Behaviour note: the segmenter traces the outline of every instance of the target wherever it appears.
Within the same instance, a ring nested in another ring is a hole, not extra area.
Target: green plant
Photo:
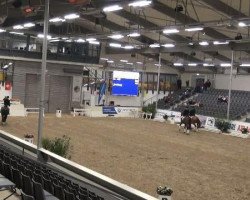
[[[225,133],[228,133],[228,131],[230,128],[230,123],[227,121],[219,119],[218,118],[215,122],[215,126],[220,130]]]
[[[148,105],[143,107],[142,110],[144,112],[148,113],[152,113],[152,117],[153,119],[156,113],[156,107],[155,103],[151,103],[153,104],[148,104]]]
[[[64,134],[62,138],[47,139],[49,138],[43,138],[42,143],[43,148],[44,148],[56,154],[65,158],[71,159],[70,158],[69,151],[71,148],[70,142],[70,138],[65,135]]]
[[[248,134],[249,133],[248,128],[245,127],[241,129],[242,134]]]

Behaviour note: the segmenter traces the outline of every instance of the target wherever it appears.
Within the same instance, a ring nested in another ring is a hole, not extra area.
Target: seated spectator
[[[197,102],[193,100],[189,100],[188,103],[190,105],[195,105],[196,103]]]

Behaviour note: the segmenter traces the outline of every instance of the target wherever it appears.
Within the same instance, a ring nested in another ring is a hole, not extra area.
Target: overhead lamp
[[[114,61],[113,60],[109,60],[106,62],[110,63],[114,63]]]
[[[199,76],[201,74],[198,73],[195,75]]]
[[[205,67],[212,66],[216,66],[214,64],[206,63],[204,63],[203,66]]]
[[[158,63],[154,64],[154,65],[159,67],[160,66],[162,65]]]
[[[150,44],[149,47],[152,48],[159,48],[160,46],[160,44],[156,43],[152,44]]]
[[[89,44],[96,45],[100,45],[100,42],[98,41],[89,41]]]
[[[124,37],[123,35],[119,34],[115,34],[107,37],[110,37],[108,38],[116,39],[120,39]]]
[[[86,41],[90,42],[91,41],[96,41],[96,38],[87,38]]]
[[[54,23],[61,22],[65,22],[65,19],[63,19],[59,17],[56,17],[51,19],[48,21]]]
[[[140,62],[136,62],[137,64],[142,65],[144,63]]]
[[[191,28],[186,28],[185,31],[189,32],[200,31],[201,31],[205,28],[201,27],[189,27]]]
[[[109,59],[107,58],[100,58],[100,60],[108,61],[107,60]]]
[[[204,46],[206,46],[210,44],[206,41],[201,41],[203,42],[199,42],[199,45]]]
[[[171,48],[175,47],[175,45],[170,43],[166,43],[168,44],[161,45],[166,48]]]
[[[244,67],[250,67],[250,63],[243,63],[239,66]]]
[[[25,23],[23,26],[26,28],[34,27],[36,25],[33,23]]]
[[[231,67],[231,63],[221,63],[220,66],[223,67]]]
[[[125,63],[128,65],[133,65],[133,63]]]
[[[9,63],[4,65],[2,68],[2,69],[6,69],[5,70],[9,68],[9,67],[14,63],[10,62]]]
[[[12,27],[14,28],[12,29],[19,30],[25,28],[21,25],[16,25]]]
[[[6,30],[2,29],[0,29],[0,33],[6,32]]]
[[[188,63],[188,66],[197,66],[197,64],[195,63]]]
[[[120,62],[127,63],[129,61],[127,60],[120,60]]]
[[[20,35],[24,35],[24,33],[20,32],[8,32],[11,34]]]
[[[40,38],[44,38],[44,35],[42,34],[38,34],[37,37]],[[47,39],[50,40],[52,37],[53,36],[47,35]]]
[[[239,22],[238,25],[240,27],[246,27],[247,25],[247,24],[243,22]]]
[[[153,2],[149,0],[138,0],[140,1],[136,1],[129,4],[128,5],[132,7],[143,7],[148,6]]]
[[[57,39],[51,39],[50,42],[59,42],[61,40]]]
[[[131,33],[126,36],[130,37],[139,37],[140,35],[140,33],[134,32],[136,33]]]
[[[174,63],[174,66],[183,66],[183,64],[181,63]]]
[[[66,37],[61,38],[64,40],[65,40],[69,39]]]
[[[121,44],[115,43],[110,43],[109,46],[111,47],[120,48],[121,46]]]
[[[80,43],[85,43],[85,40],[80,38],[76,40],[75,41],[75,42]]]
[[[111,12],[123,9],[124,8],[118,5],[111,5],[113,6],[104,7],[103,10],[105,12]]]
[[[227,41],[214,41],[213,44],[216,45],[225,45],[230,43]]]
[[[130,45],[127,45],[122,48],[126,49],[134,49],[134,46]]]
[[[163,32],[165,34],[170,34],[177,33],[180,31],[177,29],[164,29]]]
[[[65,15],[64,18],[70,20],[75,19],[81,17],[77,14],[73,13],[71,14]]]
[[[192,42],[188,43],[188,45],[193,46],[194,44],[195,43]]]

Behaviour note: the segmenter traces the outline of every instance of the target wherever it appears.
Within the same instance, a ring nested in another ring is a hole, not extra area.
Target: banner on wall
[[[230,127],[229,132],[232,133],[242,134],[241,132],[242,128],[247,128],[249,131],[250,133],[250,123],[243,122],[239,121],[230,121]],[[216,121],[216,118],[212,117],[205,116],[201,115],[196,115],[199,117],[202,126],[208,129],[213,129],[218,130],[215,125]],[[159,110],[158,108],[157,113],[157,115],[160,116],[164,116],[165,114],[174,119],[175,122],[180,122],[181,114],[180,112],[177,112],[169,110]]]
[[[105,114],[113,115],[116,114],[125,114],[138,112],[138,108],[134,107],[123,107],[107,106],[103,106],[102,109],[102,113]]]
[[[80,102],[81,100],[81,91],[82,81],[82,77],[80,76],[73,76],[73,82],[72,87],[73,85],[72,94],[72,101],[75,102]]]
[[[6,91],[10,91],[12,87],[12,85],[10,81],[6,81],[5,84],[5,89]]]

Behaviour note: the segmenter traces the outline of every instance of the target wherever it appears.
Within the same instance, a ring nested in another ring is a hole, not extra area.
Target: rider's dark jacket
[[[185,116],[189,116],[189,109],[187,108],[182,112],[182,116],[187,117]]]

